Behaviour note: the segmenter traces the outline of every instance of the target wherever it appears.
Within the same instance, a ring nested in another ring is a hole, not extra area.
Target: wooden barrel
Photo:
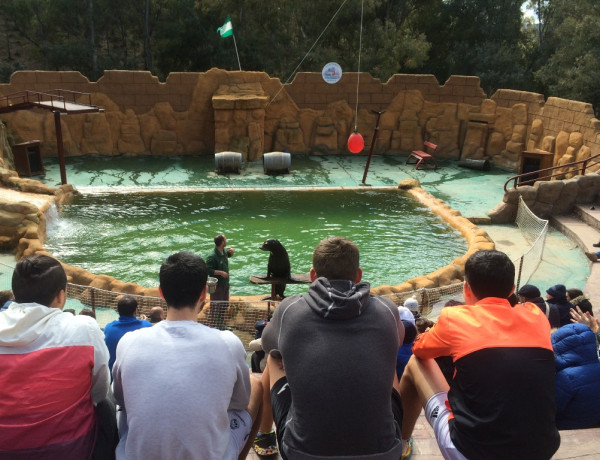
[[[215,154],[215,166],[218,173],[234,172],[239,174],[241,169],[242,163],[242,154],[238,152],[220,152]]]
[[[291,162],[291,154],[287,152],[272,152],[263,154],[263,168],[265,174],[284,173],[289,173]]]

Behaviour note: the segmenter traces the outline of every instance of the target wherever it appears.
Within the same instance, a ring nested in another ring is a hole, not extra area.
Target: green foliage
[[[548,32],[544,38],[550,51],[548,60],[535,72],[535,78],[550,95],[592,103],[598,113],[600,105],[600,4],[595,0],[580,0],[578,1],[557,1],[553,3],[554,11],[548,27]]]
[[[358,70],[361,12],[364,6],[360,70],[386,81],[392,74],[406,72],[433,73],[442,84],[452,74],[476,75],[481,78],[483,88],[490,96],[498,87],[540,91],[549,94],[592,102],[596,107],[600,107],[600,2],[595,0],[360,0],[315,1],[301,0],[147,0],[3,0],[0,10],[0,41],[4,38],[0,51],[0,79],[7,81],[11,72],[23,68],[50,70],[77,70],[96,80],[105,69],[148,69],[163,79],[172,71],[205,71],[214,66],[237,71],[238,65],[233,38],[222,39],[215,30],[231,15],[242,69],[266,72],[285,81],[292,80],[295,70],[319,72],[325,63],[336,60],[346,73]],[[540,25],[524,23],[521,8],[524,4],[540,18]]]

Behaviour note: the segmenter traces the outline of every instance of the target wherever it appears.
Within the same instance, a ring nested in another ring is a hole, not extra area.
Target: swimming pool
[[[268,293],[268,288],[249,283],[249,275],[266,273],[268,254],[258,249],[266,238],[278,238],[289,252],[292,273],[308,273],[311,266],[312,250],[326,236],[345,236],[356,242],[360,249],[364,279],[374,286],[389,284],[394,285],[444,266],[466,252],[466,240],[426,207],[396,189],[362,190],[292,191],[253,190],[237,191],[122,193],[90,193],[78,197],[61,211],[60,217],[48,221],[46,249],[65,263],[82,267],[96,274],[104,273],[126,282],[133,282],[146,287],[158,286],[158,267],[169,254],[182,250],[191,250],[206,257],[214,248],[213,237],[220,232],[227,234],[228,244],[237,250],[230,262],[232,295],[260,295]],[[286,295],[305,291],[306,287],[301,285],[288,285]]]

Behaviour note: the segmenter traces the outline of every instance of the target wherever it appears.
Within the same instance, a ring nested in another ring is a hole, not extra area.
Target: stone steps
[[[600,210],[591,210],[589,205],[579,205],[575,207],[573,214],[569,215],[554,216],[550,218],[550,224],[574,242],[589,257],[591,271],[585,287],[583,289],[596,311],[600,305],[600,263],[597,263],[597,258],[595,253],[600,251],[600,248],[594,247],[593,244],[600,242]]]

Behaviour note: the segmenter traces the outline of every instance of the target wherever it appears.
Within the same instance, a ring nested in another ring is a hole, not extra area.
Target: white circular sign
[[[341,79],[342,75],[342,68],[338,63],[334,62],[330,62],[325,65],[322,70],[322,79],[329,84],[335,84]]]

